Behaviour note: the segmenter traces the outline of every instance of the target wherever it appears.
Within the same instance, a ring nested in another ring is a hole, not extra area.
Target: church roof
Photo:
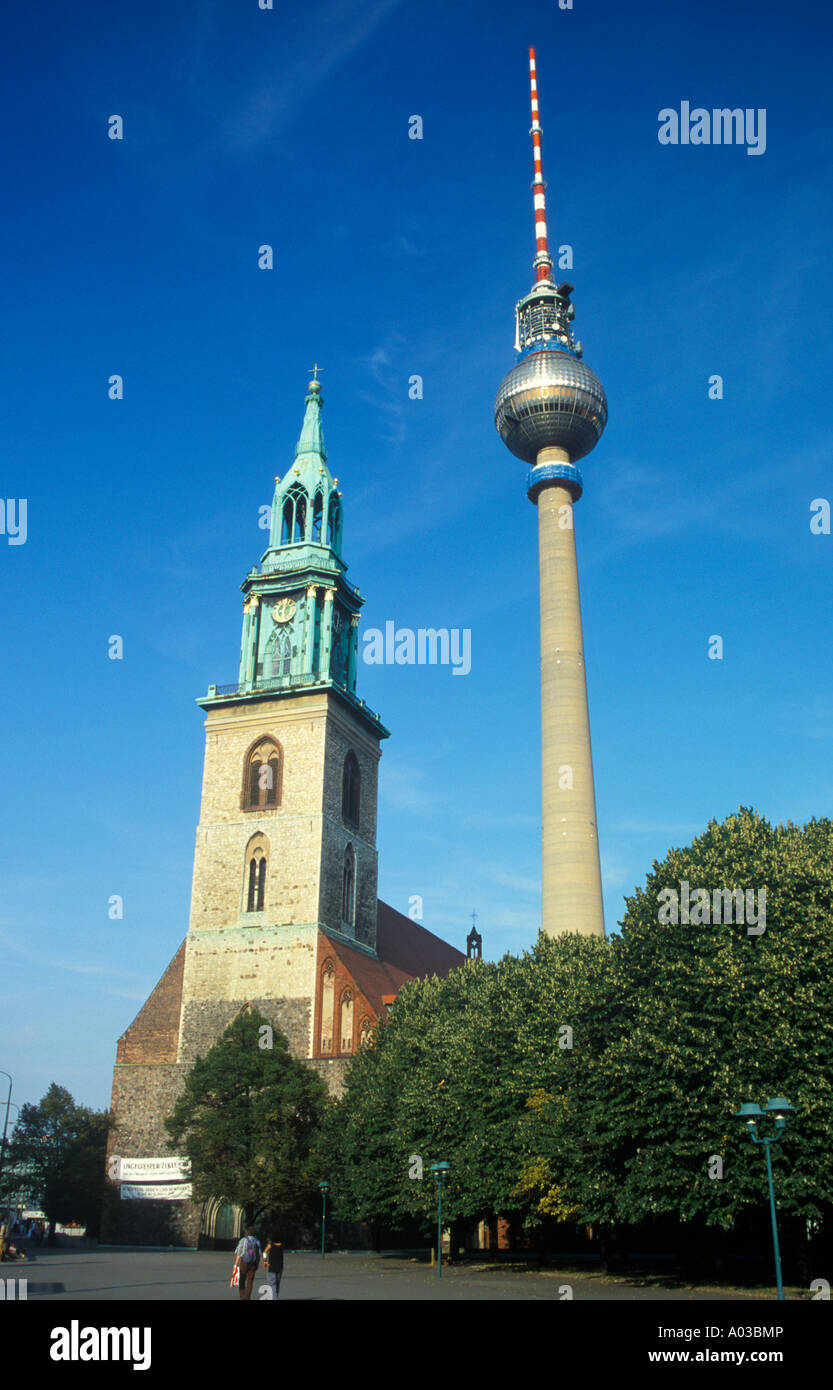
[[[376,948],[379,959],[375,959],[341,941],[337,942],[330,938],[330,947],[350,973],[359,989],[379,1017],[386,1017],[385,1002],[397,994],[402,985],[413,979],[433,976],[445,977],[453,969],[465,963],[466,955],[379,899],[378,903]]]
[[[143,1062],[147,1063],[176,1062],[181,1006],[186,943],[184,939],[176,954],[152,992],[129,1027],[117,1042],[117,1063]]]

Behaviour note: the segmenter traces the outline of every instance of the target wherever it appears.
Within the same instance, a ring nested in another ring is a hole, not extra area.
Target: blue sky
[[[533,282],[527,46],[536,44],[551,241],[573,246],[577,334],[609,397],[610,424],[584,469],[577,535],[608,931],[655,859],[744,803],[777,821],[829,814],[833,803],[833,658],[830,637],[833,536],[810,533],[810,501],[833,496],[833,433],[830,422],[831,18],[824,3],[699,4],[549,3],[316,3],[260,11],[256,2],[87,4],[80,13],[48,0],[6,26],[5,125],[3,498],[28,499],[27,543],[0,542],[4,671],[0,829],[1,1067],[15,1076],[14,1100],[37,1100],[55,1079],[86,1104],[107,1105],[115,1043],[185,936],[202,766],[202,716],[194,701],[211,683],[236,680],[243,577],[266,546],[257,515],[293,454],[310,366],[322,363],[329,465],[343,485],[348,575],[367,597],[363,626],[470,628],[473,671],[458,679],[448,667],[360,666],[359,690],[393,733],[383,750],[379,819],[380,895],[402,911],[420,893],[427,927],[461,946],[475,908],[489,958],[531,946],[538,928],[540,859],[537,533],[524,472],[493,430],[493,395],[513,360],[513,305]],[[766,153],[750,157],[743,146],[660,146],[658,112],[690,104],[766,109]],[[107,660],[109,634],[124,636],[125,660]],[[257,269],[260,244],[274,245],[275,269]],[[107,918],[110,894],[125,896],[124,920]],[[109,115],[123,116],[124,140],[107,139]],[[112,373],[124,376],[124,400],[107,399]],[[706,657],[712,633],[725,641],[723,662]],[[724,376],[724,399],[708,399],[711,374]],[[423,140],[408,139],[410,115],[423,116]],[[424,399],[408,399],[411,375],[423,376]]]

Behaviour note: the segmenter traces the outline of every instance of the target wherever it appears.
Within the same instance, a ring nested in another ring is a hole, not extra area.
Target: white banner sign
[[[165,1200],[170,1201],[180,1201],[191,1200],[191,1183],[185,1183],[128,1184],[122,1183],[120,1193],[122,1199]]]
[[[189,1158],[180,1156],[143,1158],[121,1158],[119,1176],[122,1182],[140,1182],[188,1180],[191,1175]]]

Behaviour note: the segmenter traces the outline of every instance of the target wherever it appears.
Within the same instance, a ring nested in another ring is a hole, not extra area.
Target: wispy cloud
[[[824,741],[833,739],[833,698],[820,694],[807,704],[791,703],[789,709],[782,712],[779,718],[780,727],[786,732],[810,739]]]
[[[387,758],[384,762],[380,779],[380,795],[385,804],[396,810],[420,814],[432,813],[444,800],[427,785],[426,772],[421,768]]]
[[[536,894],[540,892],[540,881],[538,877],[511,873],[498,867],[492,863],[487,863],[479,865],[479,873],[481,877],[516,892],[526,894]]]
[[[221,130],[221,140],[226,149],[250,149],[275,135],[286,121],[292,118],[301,104],[307,112],[315,92],[370,37],[383,21],[403,4],[405,0],[380,0],[369,6],[361,0],[347,5],[343,0],[335,0],[327,6],[306,11],[311,23],[305,42],[299,35],[297,41],[301,56],[293,63],[274,72],[250,94],[242,105],[228,117]],[[326,42],[321,42],[321,35],[326,35]]]
[[[601,874],[603,894],[613,893],[618,900],[633,893],[635,885],[639,880],[632,867],[608,856],[602,855],[601,860]],[[620,914],[617,910],[616,917]]]
[[[423,257],[426,253],[424,249],[420,249],[408,238],[402,235],[397,235],[382,245],[382,251],[392,255],[396,258],[416,258]]]
[[[372,378],[380,390],[358,391],[358,398],[366,402],[383,417],[386,427],[383,436],[392,446],[401,443],[406,433],[405,413],[408,405],[406,390],[407,374],[393,362],[406,345],[406,339],[399,331],[392,331],[386,338],[384,342],[373,349],[371,353],[357,359],[359,364]]]
[[[694,836],[702,827],[695,822],[681,823],[675,823],[635,818],[628,818],[615,822],[612,828],[617,833],[660,835],[677,836]]]
[[[131,978],[136,972],[117,969],[104,965],[70,961],[45,954],[33,952],[11,940],[5,934],[2,938],[2,944],[5,949],[35,965],[85,975],[100,975]]]

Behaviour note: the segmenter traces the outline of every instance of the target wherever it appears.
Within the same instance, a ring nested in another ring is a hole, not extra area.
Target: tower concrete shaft
[[[542,930],[552,937],[567,932],[605,936],[599,850],[573,510],[574,489],[566,482],[555,479],[540,486],[536,498],[539,539],[542,753]],[[538,465],[568,462],[566,451],[547,447],[538,453]]]

